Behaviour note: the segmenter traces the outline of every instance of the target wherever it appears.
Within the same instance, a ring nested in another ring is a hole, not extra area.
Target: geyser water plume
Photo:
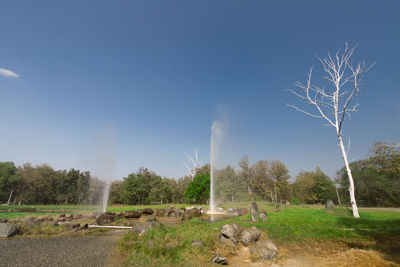
[[[226,125],[225,121],[222,117],[222,119],[218,119],[214,121],[211,127],[210,153],[210,200],[209,205],[210,213],[217,213],[217,205],[215,193],[215,170],[216,168],[219,149],[222,142],[223,137]]]
[[[93,138],[88,143],[86,158],[89,169],[95,174],[93,175],[103,182],[102,191],[102,199],[100,204],[103,212],[106,212],[109,197],[109,193],[112,182],[114,176],[116,171],[115,164],[115,150],[116,144],[115,139],[115,135],[112,127],[108,127]]]

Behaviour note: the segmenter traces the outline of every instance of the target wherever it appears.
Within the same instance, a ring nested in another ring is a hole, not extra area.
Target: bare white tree
[[[342,128],[345,118],[350,118],[351,112],[356,112],[359,104],[354,102],[354,98],[358,95],[360,83],[364,74],[373,66],[373,64],[367,67],[364,61],[354,65],[350,61],[356,47],[350,47],[346,42],[345,49],[341,52],[339,49],[333,57],[329,52],[327,57],[323,58],[318,57],[323,69],[324,76],[321,77],[326,81],[326,86],[322,87],[316,86],[311,83],[312,71],[311,67],[305,84],[298,82],[296,84],[297,90],[288,90],[293,94],[303,100],[304,103],[308,104],[312,107],[311,111],[294,104],[287,104],[288,106],[309,116],[324,119],[328,122],[328,126],[334,127],[337,135],[339,145],[348,175],[350,199],[354,218],[359,218],[354,189],[354,183],[347,156],[347,152],[343,143]]]
[[[188,154],[186,154],[186,161],[184,161],[182,162],[187,169],[189,170],[189,174],[192,180],[193,180],[196,175],[197,169],[198,168],[199,168],[201,163],[204,159],[199,160],[198,151],[196,148],[195,152],[194,157],[193,157]]]

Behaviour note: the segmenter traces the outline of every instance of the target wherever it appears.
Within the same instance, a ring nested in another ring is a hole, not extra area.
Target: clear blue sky
[[[262,159],[279,159],[286,163],[294,177],[302,170],[310,170],[319,166],[332,177],[342,164],[333,128],[321,127],[323,122],[293,111],[284,105],[292,99],[283,89],[292,88],[295,81],[304,80],[309,67],[318,65],[315,55],[325,55],[328,50],[334,51],[342,47],[345,41],[359,45],[354,60],[364,59],[377,64],[366,76],[359,99],[361,109],[344,126],[345,138],[351,137],[350,160],[367,157],[370,146],[376,141],[400,141],[400,84],[398,79],[400,68],[400,1],[190,1],[186,0],[176,1],[4,1],[0,3],[0,82],[0,161],[30,162],[34,164],[47,163],[57,169],[72,168],[99,170],[95,158],[104,145],[111,143],[111,157],[115,162],[114,178],[120,178],[144,166],[168,177],[180,177],[187,173],[182,162],[185,153],[192,153],[196,147],[202,157],[209,157],[210,126],[221,108],[229,115],[229,130],[221,154],[226,162],[236,163],[246,153],[253,162]]]

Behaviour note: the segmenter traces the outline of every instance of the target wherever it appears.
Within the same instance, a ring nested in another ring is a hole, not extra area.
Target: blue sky
[[[101,172],[104,163],[97,158],[106,150],[111,158],[114,178],[120,178],[144,166],[166,177],[179,177],[188,173],[182,163],[185,153],[192,153],[196,147],[202,157],[209,157],[210,126],[222,110],[228,116],[229,126],[220,155],[222,162],[234,164],[246,153],[252,162],[262,159],[279,159],[286,163],[293,177],[301,170],[312,170],[318,165],[331,176],[343,165],[333,128],[321,127],[323,121],[307,117],[284,106],[293,99],[284,89],[293,88],[294,82],[305,79],[308,69],[313,65],[319,67],[316,56],[342,48],[345,41],[358,45],[353,61],[377,62],[374,68],[366,75],[359,98],[360,108],[344,126],[345,138],[351,137],[350,160],[368,157],[368,150],[375,141],[400,141],[400,86],[398,81],[400,56],[399,1],[146,1],[1,1],[0,6],[0,70],[0,128],[0,161],[30,162],[34,164],[47,163],[58,169],[78,168]],[[12,77],[4,70],[9,70],[20,77]]]

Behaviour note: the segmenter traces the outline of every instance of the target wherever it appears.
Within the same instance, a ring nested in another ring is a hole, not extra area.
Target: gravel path
[[[89,236],[59,237],[35,238],[0,239],[0,266],[90,266],[104,266],[109,264],[109,256],[124,231],[112,231],[103,235]]]

